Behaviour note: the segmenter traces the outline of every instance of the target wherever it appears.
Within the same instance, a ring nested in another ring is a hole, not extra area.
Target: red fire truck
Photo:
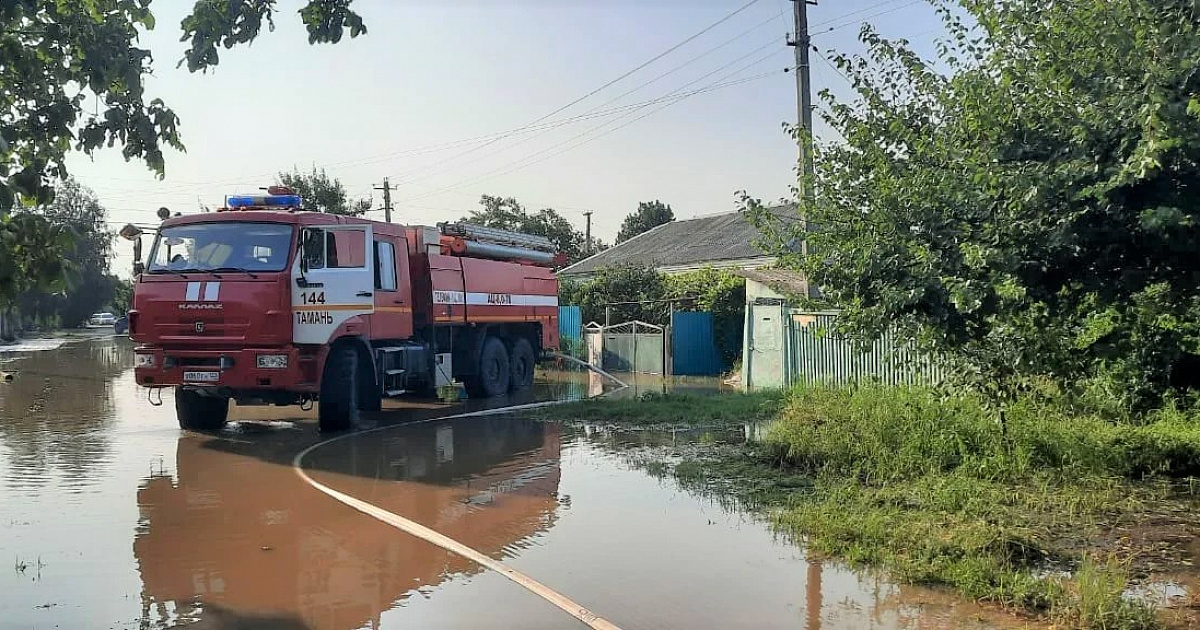
[[[135,243],[136,281],[128,333],[139,345],[135,352],[136,381],[145,388],[175,387],[175,406],[181,428],[214,431],[226,422],[229,403],[290,405],[317,402],[321,430],[353,427],[361,411],[379,410],[382,398],[424,393],[459,380],[472,397],[496,396],[531,386],[535,360],[558,345],[557,279],[551,268],[561,258],[545,238],[467,224],[407,226],[302,210],[302,200],[288,189],[272,187],[266,195],[228,198],[223,211],[168,218],[159,227],[146,264],[140,261],[140,241]]]

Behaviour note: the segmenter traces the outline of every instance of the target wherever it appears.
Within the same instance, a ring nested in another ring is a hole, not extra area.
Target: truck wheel
[[[321,431],[340,431],[354,427],[359,421],[358,395],[359,391],[357,380],[358,374],[358,356],[354,348],[345,345],[335,347],[327,358],[321,383],[318,402],[318,411],[319,427]]]
[[[535,363],[535,358],[531,343],[523,337],[516,340],[512,346],[510,358],[511,373],[509,386],[513,392],[520,391],[530,388],[533,382]]]
[[[175,393],[175,405],[179,426],[184,430],[204,432],[218,431],[227,423],[229,404],[228,398],[203,395],[193,388],[177,387]]]
[[[485,339],[481,352],[477,374],[464,380],[469,395],[474,398],[481,398],[499,396],[508,393],[511,374],[508,352],[503,342],[498,338],[490,336]]]

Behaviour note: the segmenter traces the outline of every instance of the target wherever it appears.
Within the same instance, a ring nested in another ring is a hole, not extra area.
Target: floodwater
[[[312,414],[292,408],[235,409],[233,424],[219,435],[188,434],[176,429],[170,393],[157,408],[132,381],[132,346],[127,340],[97,339],[22,354],[6,365],[18,378],[0,389],[0,627],[9,628],[423,628],[583,628],[582,623],[501,575],[349,508],[304,483],[291,465],[297,453],[328,438],[318,434]],[[541,582],[623,628],[767,628],[828,629],[987,628],[1015,621],[939,593],[900,586],[838,566],[808,560],[801,548],[778,538],[760,521],[641,471],[610,435],[506,415],[429,421],[468,407],[428,403],[391,404],[373,419],[380,428],[316,447],[302,462],[315,480],[440,532]],[[528,396],[502,404],[591,396],[606,386],[597,377],[555,374]]]

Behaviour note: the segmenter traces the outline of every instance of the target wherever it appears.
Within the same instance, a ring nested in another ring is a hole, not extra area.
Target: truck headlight
[[[143,368],[154,367],[155,363],[155,358],[154,354],[146,353],[135,353],[135,368]]]
[[[288,355],[284,354],[259,354],[257,357],[257,367],[261,369],[283,369],[288,367]]]

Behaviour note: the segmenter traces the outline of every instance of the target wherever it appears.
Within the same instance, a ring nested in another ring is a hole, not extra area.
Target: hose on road
[[[306,455],[318,448],[340,440],[378,431],[397,428],[389,425],[342,435],[315,444],[298,453],[293,460],[293,469],[303,482],[332,498],[358,511],[406,533],[473,561],[504,576],[564,611],[595,630],[621,630],[616,625],[549,587],[489,556],[441,533],[370,503],[333,489],[311,478],[303,468],[303,461]],[[557,405],[568,401],[546,401],[443,416],[410,423],[401,426],[463,418],[502,414]],[[572,361],[614,382],[618,387],[600,396],[607,395],[628,387],[624,382],[599,368],[573,357],[557,353],[550,353],[555,357]]]

